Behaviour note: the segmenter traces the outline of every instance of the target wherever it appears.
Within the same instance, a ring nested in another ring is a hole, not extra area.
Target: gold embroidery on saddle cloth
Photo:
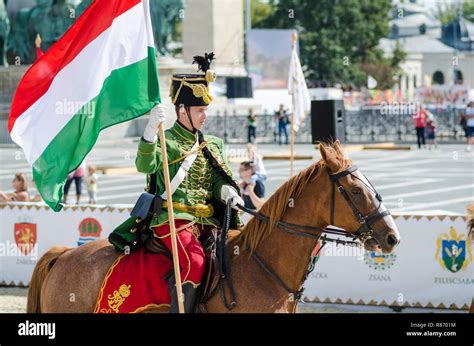
[[[130,296],[130,289],[131,285],[127,285],[123,284],[119,287],[119,289],[114,291],[113,293],[108,295],[108,305],[110,309],[117,313],[119,313],[119,309],[120,307],[124,302],[126,298]],[[104,312],[106,311],[102,311],[100,312]]]

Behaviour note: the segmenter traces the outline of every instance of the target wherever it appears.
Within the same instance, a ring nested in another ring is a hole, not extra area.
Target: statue
[[[13,56],[14,64],[20,63],[20,64],[32,62],[30,58],[31,52],[32,47],[29,41],[28,30],[28,25],[30,10],[28,9],[21,9],[17,14],[13,24],[8,45],[8,50],[10,57]],[[17,56],[21,60],[17,61]]]
[[[28,37],[32,47],[36,36],[39,32],[43,40],[42,48],[45,51],[51,47],[64,33],[73,23],[75,18],[73,18],[73,7],[64,0],[36,0],[37,5],[31,9],[28,28]]]
[[[150,9],[154,35],[156,42],[158,53],[163,56],[171,54],[168,45],[178,20],[179,11],[183,9],[183,0],[155,0],[150,2]]]
[[[10,24],[6,9],[4,0],[0,0],[0,65],[7,67],[8,65],[6,54],[9,35],[10,29]]]
[[[49,20],[48,16],[50,11],[53,4],[53,0],[36,0],[37,5],[31,9],[29,14],[28,27],[28,38],[27,42],[30,49],[29,57],[28,61],[35,61],[31,58],[34,56],[33,51],[33,43],[38,32],[44,40],[44,42],[50,42],[51,34],[49,29]],[[44,45],[44,52],[49,46]]]
[[[19,57],[21,64],[32,63],[36,60],[35,39],[38,34],[42,37],[41,49],[45,52],[52,46],[87,8],[94,0],[83,0],[77,7],[74,14],[74,7],[66,0],[36,0],[36,5],[30,9],[21,9],[17,14],[12,26],[8,48],[9,57]],[[179,11],[183,9],[183,0],[154,0],[149,2],[153,26],[153,32],[159,54],[165,56],[171,54],[168,45],[179,21]],[[5,0],[0,0],[0,64],[6,64],[6,44],[10,28],[6,11]]]
[[[46,50],[61,38],[61,37],[69,28],[74,22],[74,7],[66,3],[66,0],[55,0],[53,5],[50,11],[47,16],[49,25],[48,30],[45,30],[48,35],[45,39],[46,43]]]
[[[76,18],[80,17],[84,12],[90,5],[94,0],[84,0],[77,6],[76,11]]]

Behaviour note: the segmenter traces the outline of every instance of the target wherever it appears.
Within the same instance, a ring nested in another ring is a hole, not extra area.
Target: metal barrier
[[[416,141],[416,133],[411,113],[397,114],[386,114],[379,108],[372,108],[345,112],[345,134],[347,142],[373,142],[396,141],[400,142],[409,141]],[[248,115],[238,115],[233,113],[219,112],[209,117],[213,120],[206,122],[205,133],[223,138],[226,143],[246,143],[248,139],[248,129],[247,125]],[[464,109],[449,108],[441,110],[431,110],[437,122],[436,137],[438,141],[457,140],[463,140],[465,135],[463,130],[459,123],[460,119],[459,115]],[[265,113],[257,115],[256,137],[258,143],[278,143],[278,123],[274,114]],[[308,115],[299,131],[295,133],[295,143],[311,143],[311,116]]]

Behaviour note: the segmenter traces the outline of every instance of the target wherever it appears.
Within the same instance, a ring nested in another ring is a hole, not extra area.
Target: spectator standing
[[[251,109],[249,110],[248,121],[248,143],[255,143],[256,137],[256,115],[255,115],[253,110]]]
[[[470,152],[471,150],[471,145],[474,144],[474,101],[470,101],[464,113],[461,114],[462,118],[465,118],[466,128],[467,144],[466,151]]]
[[[96,172],[96,168],[93,166],[89,166],[88,169],[88,176],[86,180],[87,191],[89,196],[89,204],[96,204],[97,200],[97,186],[98,176]]]
[[[428,118],[426,124],[426,132],[428,143],[428,149],[430,150],[433,148],[437,148],[436,137],[436,133],[437,123],[432,113],[428,113]]]
[[[413,115],[413,119],[415,123],[415,124],[417,139],[418,148],[421,149],[422,144],[425,148],[426,144],[425,137],[425,130],[427,118],[427,112],[422,105],[420,108],[418,112]]]
[[[76,204],[78,205],[80,202],[80,200],[82,192],[82,182],[86,172],[86,165],[85,160],[84,160],[79,167],[79,168],[72,172],[68,175],[66,183],[64,187],[64,194],[63,203],[67,205],[67,200],[69,189],[73,181],[75,182],[76,192]]]
[[[285,137],[285,144],[288,145],[289,143],[288,126],[289,122],[289,118],[287,112],[286,112],[283,104],[280,104],[279,109],[275,114],[278,124],[278,142],[280,146],[282,144],[281,137],[282,133],[284,133]]]

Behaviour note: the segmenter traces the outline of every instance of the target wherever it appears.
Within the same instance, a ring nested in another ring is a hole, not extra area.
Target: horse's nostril
[[[393,246],[397,244],[398,242],[398,240],[396,236],[392,234],[389,234],[387,237],[387,243],[391,246]]]

